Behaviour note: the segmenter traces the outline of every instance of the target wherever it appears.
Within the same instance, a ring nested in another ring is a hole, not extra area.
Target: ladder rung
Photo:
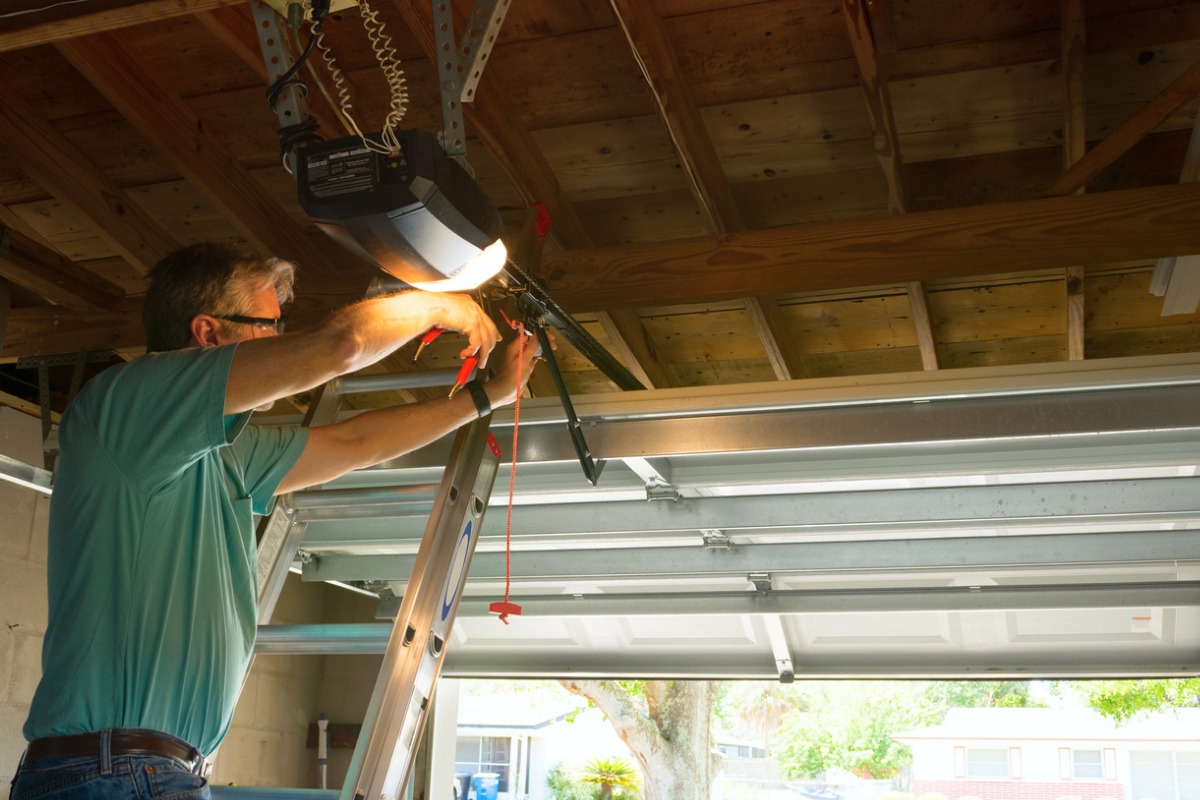
[[[215,800],[336,800],[339,795],[339,790],[319,789],[262,787],[244,786],[226,786],[210,784],[211,797]]]

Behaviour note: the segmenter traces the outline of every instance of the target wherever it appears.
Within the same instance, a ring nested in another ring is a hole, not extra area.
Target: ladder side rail
[[[341,800],[398,800],[412,771],[414,752],[428,712],[436,680],[440,672],[484,514],[499,467],[499,453],[488,445],[491,414],[459,430],[452,446],[449,461],[387,647],[384,658],[341,794]]]

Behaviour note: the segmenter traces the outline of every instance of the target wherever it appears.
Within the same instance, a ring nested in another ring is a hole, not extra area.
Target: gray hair
[[[198,314],[238,314],[247,312],[254,292],[266,286],[272,286],[281,305],[292,300],[295,268],[291,262],[275,258],[263,259],[248,249],[231,243],[202,242],[181,249],[167,256],[154,266],[146,276],[148,286],[143,308],[143,323],[148,351],[166,351],[188,347],[191,342],[191,321]]]

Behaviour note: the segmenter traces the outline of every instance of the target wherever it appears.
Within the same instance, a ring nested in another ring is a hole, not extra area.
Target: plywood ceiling
[[[473,103],[466,106],[468,160],[506,218],[511,245],[520,249],[531,203],[544,202],[554,222],[549,243],[528,265],[568,309],[648,386],[662,388],[1186,352],[1200,349],[1200,318],[1194,312],[1164,317],[1149,284],[1156,259],[1200,252],[1200,187],[1180,184],[1200,83],[1200,3],[1159,0],[1072,0],[1060,3],[821,0],[602,2],[515,0]],[[294,183],[282,169],[248,0],[95,0],[67,5],[15,0],[0,15],[0,221],[8,237],[0,263],[13,297],[0,355],[8,363],[24,356],[139,348],[140,275],[170,248],[206,237],[237,238],[301,264],[300,296],[290,316],[310,323],[333,306],[361,296],[374,271],[322,238],[296,205]],[[429,10],[424,2],[375,0],[408,76],[411,99],[406,126],[440,129]],[[351,8],[326,25],[364,128],[379,127],[387,93],[356,11]],[[606,378],[568,347],[559,355],[575,392],[616,391]],[[309,104],[330,137],[342,134],[326,99],[314,87]],[[456,349],[449,341],[431,353],[426,366],[448,366]]]

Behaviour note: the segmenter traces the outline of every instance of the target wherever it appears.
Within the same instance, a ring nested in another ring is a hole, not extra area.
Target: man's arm
[[[247,340],[239,343],[231,367],[226,391],[225,414],[241,413],[293,394],[313,388],[333,378],[362,368],[376,362],[432,327],[440,327],[465,334],[470,342],[461,355],[478,354],[482,369],[500,336],[493,322],[472,299],[465,295],[413,291],[364,301],[335,312],[325,323],[313,331]]]
[[[300,457],[276,490],[280,494],[326,482],[354,470],[387,461],[425,445],[477,418],[478,412],[468,392],[460,391],[455,396],[365,412],[342,422],[310,429],[308,441]],[[511,403],[527,381],[538,357],[537,345],[526,347],[520,371],[520,387],[517,382],[517,348],[514,342],[505,351],[505,362],[496,375],[483,385],[493,408]]]

